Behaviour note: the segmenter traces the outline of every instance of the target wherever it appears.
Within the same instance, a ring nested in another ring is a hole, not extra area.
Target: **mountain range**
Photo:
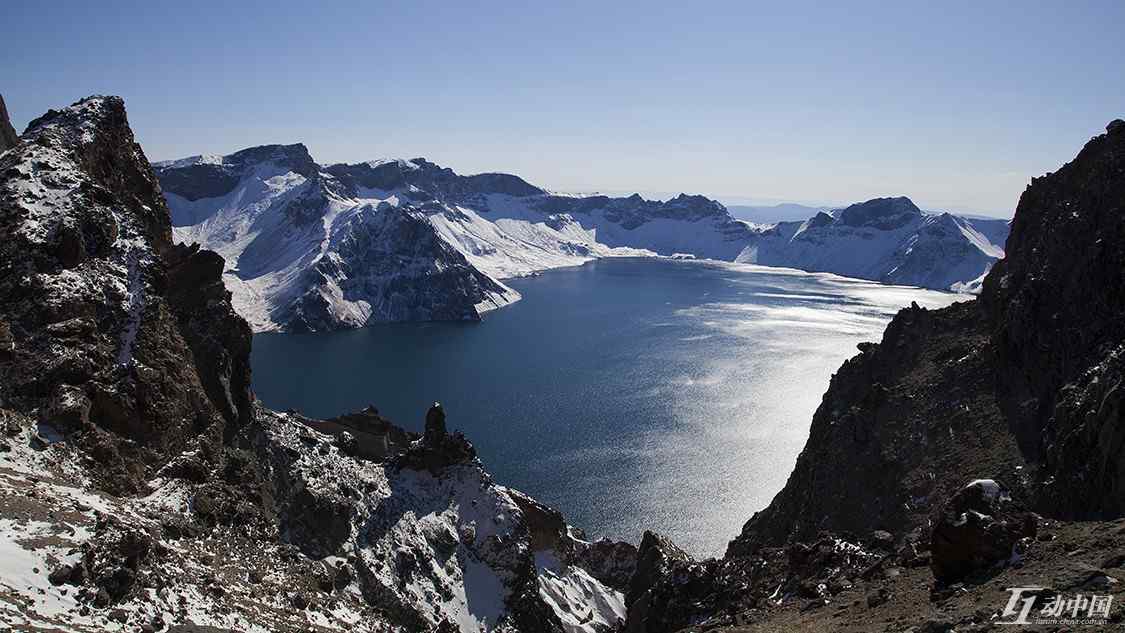
[[[499,279],[584,263],[596,257],[686,253],[733,260],[752,231],[729,217],[719,204],[698,196],[681,196],[667,202],[650,202],[640,198],[578,197],[551,194],[509,174],[460,175],[422,159],[380,161],[356,164],[316,165],[303,145],[256,147],[223,157],[203,156],[154,165],[170,207],[176,240],[198,243],[221,254],[228,264],[224,277],[237,307],[256,330],[319,330],[361,326],[370,320],[471,319],[520,297]]]
[[[687,256],[829,272],[893,283],[969,292],[1002,252],[1007,223],[972,221],[947,214],[926,214],[904,198],[888,206],[878,200],[816,216],[804,222],[758,225],[734,219],[723,205],[703,196],[682,194],[663,202],[640,197],[581,196],[552,193],[511,174],[489,173],[465,176],[421,158],[324,165],[317,164],[302,144],[257,146],[225,156],[202,155],[153,165],[171,211],[175,239],[218,252],[226,262],[224,277],[237,309],[256,331],[281,330],[304,331],[359,327],[370,321],[473,319],[520,298],[503,280],[607,256]]]

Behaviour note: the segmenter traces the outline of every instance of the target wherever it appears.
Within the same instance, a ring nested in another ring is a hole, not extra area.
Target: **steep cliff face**
[[[608,632],[625,617],[624,598],[637,553],[629,544],[587,542],[559,513],[492,481],[465,438],[442,431],[419,439],[369,410],[324,422],[271,411],[253,403],[249,378],[250,328],[234,311],[222,279],[224,260],[214,252],[173,244],[169,213],[152,170],[133,138],[119,97],[92,97],[33,121],[20,144],[0,155],[0,620],[20,630],[190,630],[198,624],[231,630]],[[402,248],[426,249],[426,232],[414,236],[417,219],[405,214],[388,225],[343,231],[338,251],[366,258],[381,232],[391,231]],[[201,169],[194,175],[217,191],[229,186],[246,164]],[[307,168],[292,149],[270,149],[286,170]],[[309,205],[292,204],[289,219],[296,225]]]
[[[1077,518],[1117,517],[1125,513],[1125,459],[1120,458],[1125,444],[1125,360],[1125,123],[1118,119],[1107,126],[1107,133],[1090,141],[1078,156],[1055,172],[1033,180],[1021,198],[1009,240],[1009,254],[985,280],[982,303],[991,327],[999,365],[999,400],[1024,453],[1043,466],[1040,506],[1047,512]]]
[[[249,329],[232,311],[220,278],[221,260],[172,243],[168,213],[154,175],[128,127],[121,99],[97,96],[32,121],[20,145],[0,156],[0,233],[0,322],[8,340],[0,364],[0,396],[5,406],[37,413],[40,423],[61,432],[81,434],[84,445],[95,446],[103,483],[125,493],[141,489],[146,469],[158,468],[183,450],[213,450],[227,428],[234,429],[249,421]]]
[[[18,136],[11,123],[2,95],[0,95],[0,153],[14,146],[18,143]]]

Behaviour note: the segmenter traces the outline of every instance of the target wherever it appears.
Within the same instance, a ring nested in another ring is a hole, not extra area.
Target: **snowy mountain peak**
[[[840,210],[837,216],[844,225],[855,227],[862,226],[870,226],[883,229],[890,229],[899,227],[913,220],[922,215],[922,211],[907,197],[878,198],[855,204]]]
[[[320,169],[302,143],[287,145],[266,145],[245,149],[226,156],[203,155],[172,161],[166,161],[154,164],[164,190],[178,195],[191,201],[225,195],[234,189],[239,183],[253,172],[267,165],[272,166],[278,174],[292,173],[307,179],[316,177]]]
[[[725,260],[733,259],[752,235],[748,227],[732,219],[721,204],[702,196],[683,194],[666,202],[648,201],[637,195],[627,198],[563,196],[552,194],[515,175],[493,172],[465,176],[423,158],[378,160],[352,164],[315,165],[303,145],[266,145],[216,159],[201,157],[163,163],[156,168],[171,209],[177,240],[201,244],[220,253],[226,261],[226,280],[237,308],[257,330],[357,328],[371,320],[476,319],[482,312],[517,300],[520,296],[498,280],[556,267],[578,265],[596,257],[684,253]]]

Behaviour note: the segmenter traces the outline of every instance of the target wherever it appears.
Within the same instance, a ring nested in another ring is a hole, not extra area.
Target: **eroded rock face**
[[[1043,464],[1042,509],[1074,518],[1108,518],[1125,514],[1125,461],[1120,458],[1125,438],[1125,409],[1122,405],[1122,384],[1125,379],[1125,211],[1125,127],[1117,120],[1107,127],[1107,133],[1090,140],[1075,159],[1053,173],[1033,180],[1020,199],[1008,244],[1008,257],[986,278],[982,303],[993,328],[999,366],[1000,398],[1013,430],[1027,456]]]
[[[0,153],[18,144],[19,138],[10,121],[8,112],[2,96],[0,94]]]
[[[7,406],[26,411],[39,408],[43,425],[84,436],[106,487],[122,493],[141,489],[144,470],[158,468],[174,455],[199,448],[212,455],[225,432],[249,421],[249,329],[232,311],[214,255],[172,246],[168,212],[155,177],[128,126],[123,102],[117,97],[91,97],[60,111],[52,111],[31,123],[21,145],[0,156],[0,233],[0,316],[10,336],[9,353],[0,360],[0,396]]]

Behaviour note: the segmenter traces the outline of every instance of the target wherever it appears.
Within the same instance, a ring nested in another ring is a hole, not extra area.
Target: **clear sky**
[[[1010,213],[1029,178],[1056,168],[1115,117],[1125,117],[1125,2],[951,2],[731,3],[610,1],[549,3],[313,2],[26,2],[6,0],[0,6],[0,87],[18,129],[46,110],[94,93],[123,95],[138,137],[151,160],[229,151],[267,143],[305,142],[318,162],[423,156],[464,173],[507,170],[549,189],[702,193],[728,201],[745,199],[841,203],[882,195],[908,195],[925,208]]]

